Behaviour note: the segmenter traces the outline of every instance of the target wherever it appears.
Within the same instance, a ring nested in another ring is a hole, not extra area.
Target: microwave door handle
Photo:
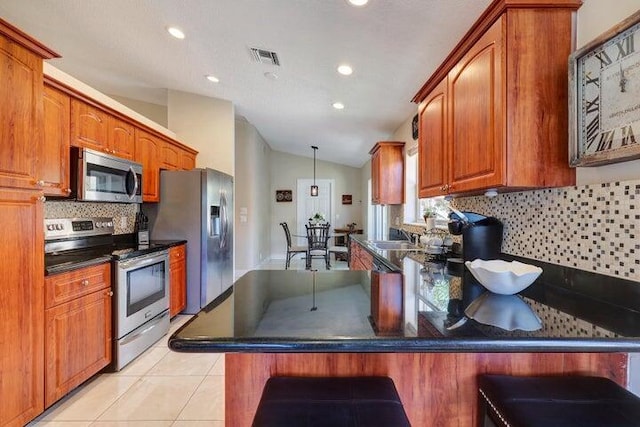
[[[128,194],[129,199],[133,199],[136,196],[139,184],[136,172],[135,171],[131,165],[129,168],[128,174],[130,174],[133,176],[134,184],[131,194]]]

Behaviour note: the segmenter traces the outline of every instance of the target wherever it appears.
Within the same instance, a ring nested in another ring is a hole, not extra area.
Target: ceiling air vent
[[[277,54],[274,52],[263,49],[257,48],[250,48],[251,58],[252,56],[253,61],[266,64],[272,65],[279,66],[280,64]]]

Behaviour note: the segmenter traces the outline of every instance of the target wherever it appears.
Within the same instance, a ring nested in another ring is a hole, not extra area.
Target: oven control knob
[[[48,224],[46,228],[47,228],[48,231],[53,231],[54,229],[54,225],[52,224]]]
[[[99,228],[103,226],[103,223],[101,222],[96,222],[95,224],[96,228]]]
[[[57,224],[55,224],[55,229],[57,230],[61,230],[63,229],[63,225],[59,223]]]
[[[108,228],[109,227],[113,227],[113,222],[111,221],[107,223]]]

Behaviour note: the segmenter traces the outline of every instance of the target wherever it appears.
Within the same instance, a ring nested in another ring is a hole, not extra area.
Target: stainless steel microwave
[[[142,166],[138,163],[85,148],[71,147],[71,175],[72,191],[71,196],[80,201],[130,203],[142,203]]]

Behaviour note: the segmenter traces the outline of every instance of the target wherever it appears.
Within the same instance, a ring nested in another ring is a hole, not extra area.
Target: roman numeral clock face
[[[577,156],[579,160],[574,163],[579,166],[586,166],[609,163],[639,156],[640,140],[640,23],[635,19],[635,24],[589,49],[576,58],[575,68],[577,112]]]

